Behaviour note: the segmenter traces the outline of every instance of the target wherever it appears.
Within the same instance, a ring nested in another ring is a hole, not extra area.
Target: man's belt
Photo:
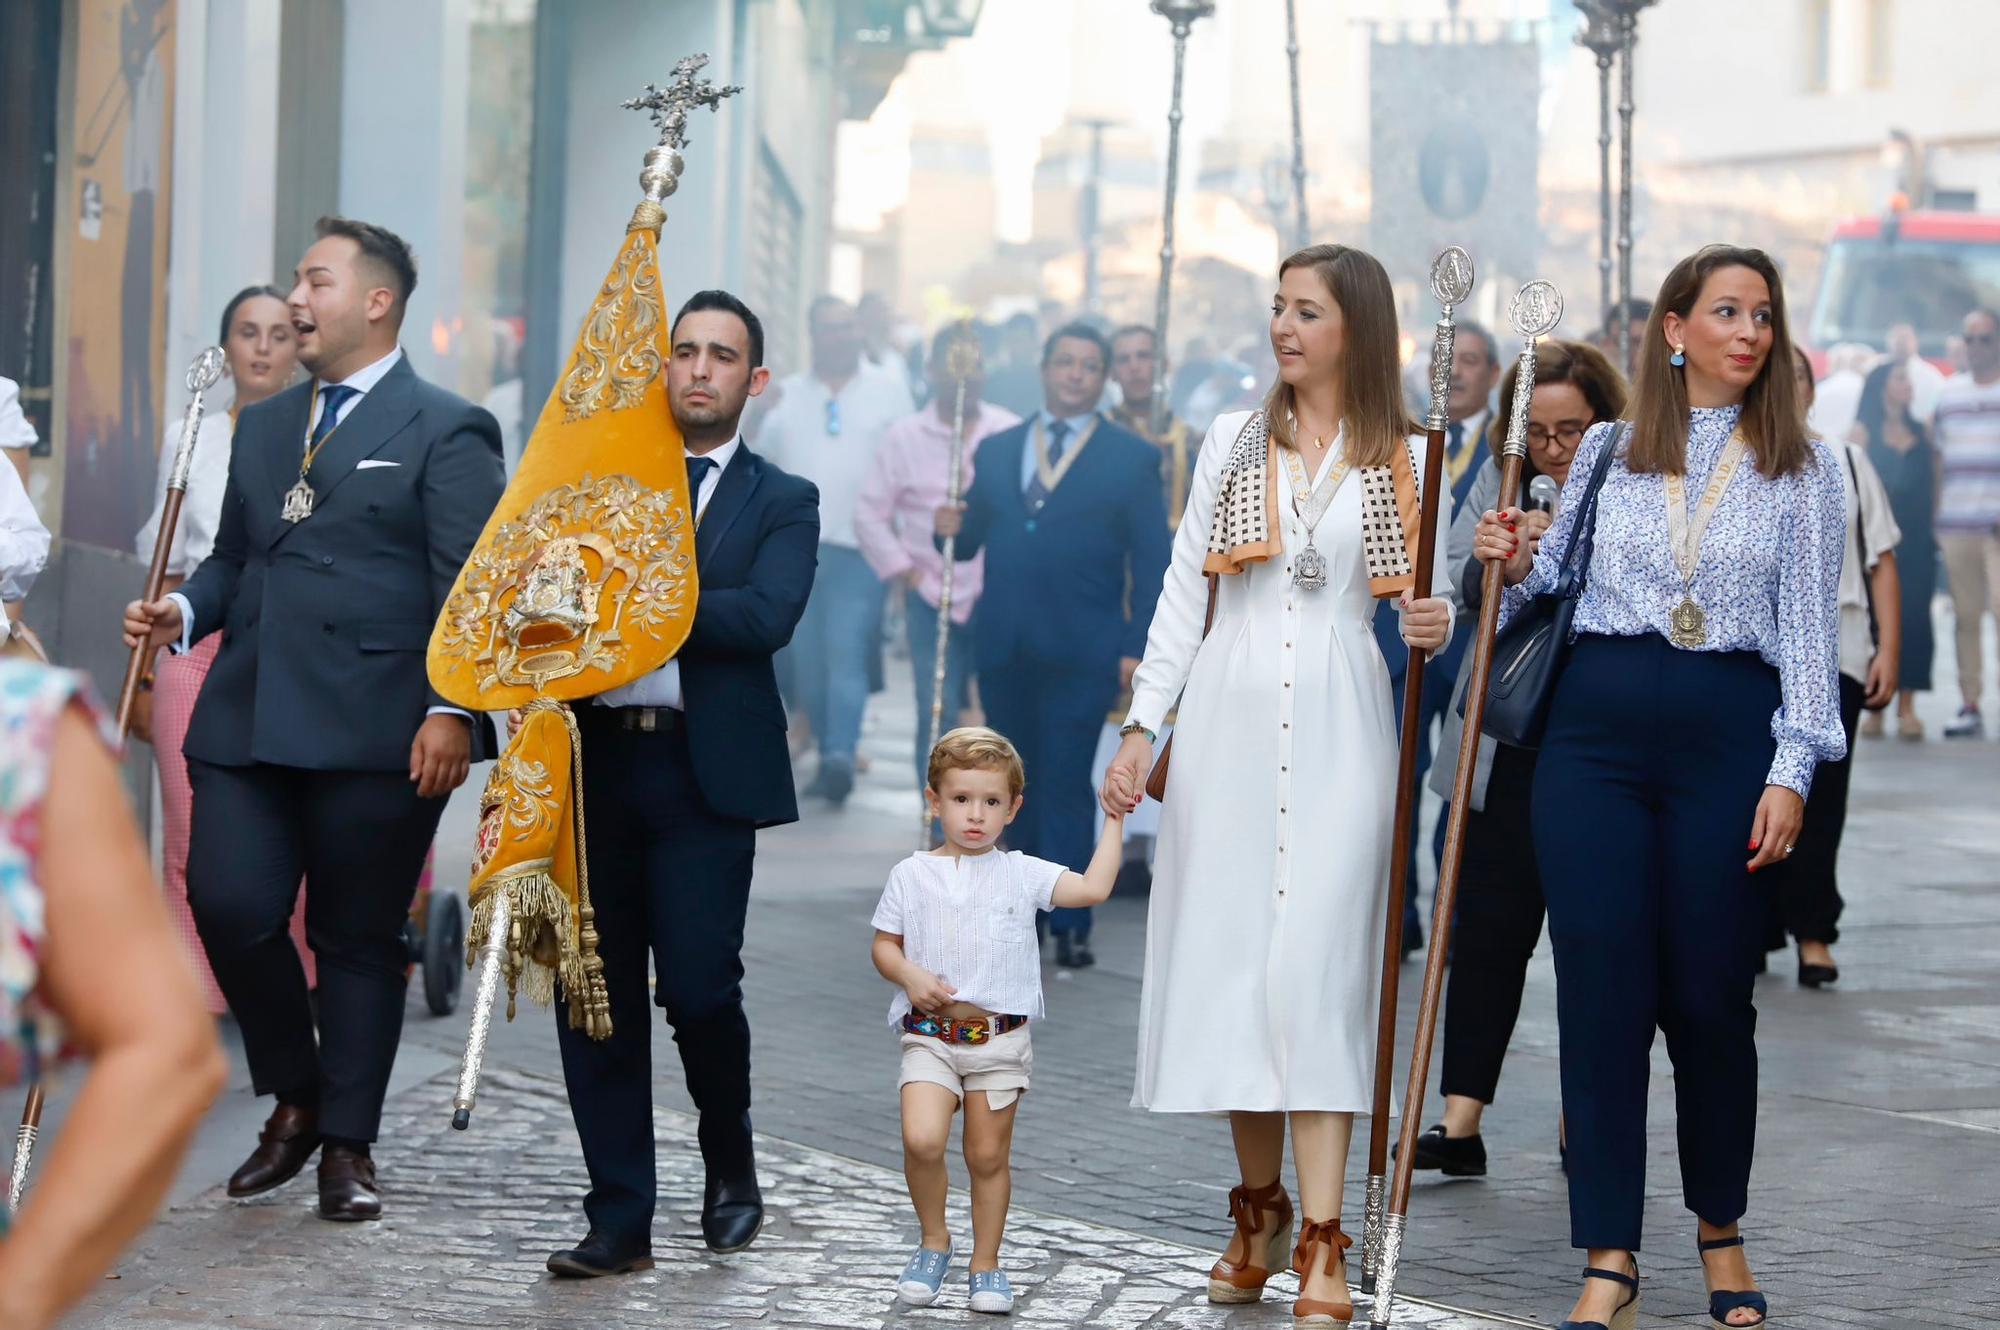
[[[611,707],[586,706],[579,709],[580,714],[587,719],[603,719],[625,730],[649,733],[677,730],[684,725],[684,713],[676,708],[645,706]]]
[[[1029,1018],[1019,1015],[1000,1015],[988,1018],[951,1019],[913,1012],[902,1018],[902,1029],[909,1033],[936,1038],[948,1043],[975,1045],[984,1043],[1026,1025]]]

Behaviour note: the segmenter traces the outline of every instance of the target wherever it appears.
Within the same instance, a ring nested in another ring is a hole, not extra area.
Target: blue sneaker
[[[897,1299],[908,1306],[929,1307],[938,1295],[952,1256],[951,1248],[939,1253],[919,1246],[912,1255],[899,1280],[897,1287]]]
[[[970,1277],[970,1309],[975,1312],[999,1314],[1009,1314],[1013,1310],[1015,1298],[1004,1272],[996,1269],[972,1273]]]

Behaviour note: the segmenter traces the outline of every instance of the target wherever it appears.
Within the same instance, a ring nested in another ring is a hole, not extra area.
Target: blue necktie
[[[690,456],[685,460],[689,486],[689,497],[691,506],[698,507],[702,487],[708,474],[717,464],[712,458],[704,456]]]
[[[1455,462],[1460,454],[1464,439],[1464,427],[1461,422],[1453,421],[1448,426],[1448,447],[1450,456]]]
[[[312,430],[309,448],[317,448],[337,426],[341,409],[350,399],[359,395],[358,390],[346,385],[330,385],[320,388],[319,397],[321,407],[319,417]]]
[[[1071,428],[1067,422],[1058,419],[1050,426],[1048,434],[1047,458],[1051,471],[1060,464],[1066,440]],[[1048,499],[1051,491],[1043,482],[1038,458],[1025,493],[1027,505],[1031,512],[1038,512]]]

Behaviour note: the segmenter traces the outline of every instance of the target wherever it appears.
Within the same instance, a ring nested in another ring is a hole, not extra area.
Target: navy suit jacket
[[[418,377],[404,357],[341,420],[312,467],[315,512],[296,525],[280,518],[285,494],[298,480],[312,398],[311,384],[297,385],[241,412],[214,550],[180,589],[193,611],[190,641],[220,628],[223,642],[192,716],[184,747],[186,757],[221,766],[268,764],[323,770],[406,771],[412,744],[429,708],[448,704],[428,685],[426,654],[435,619],[504,488],[500,430],[490,413]],[[496,754],[491,723],[474,718],[473,760]]]
[[[1159,477],[1161,454],[1156,446],[1101,417],[1098,426],[1040,512],[1030,515],[1021,483],[1023,456],[1029,444],[1032,420],[988,437],[980,446],[956,552],[961,559],[986,551],[984,587],[974,618],[976,664],[983,671],[1019,663],[1046,662],[1084,670],[1101,669],[1114,678],[1120,657],[1141,657],[1172,546]]]
[[[1384,654],[1392,682],[1399,682],[1408,672],[1409,647],[1401,638],[1399,617],[1395,601],[1378,602],[1373,624],[1375,636]],[[1472,634],[1457,630],[1450,642],[1427,663],[1426,680],[1437,679],[1439,683],[1426,683],[1426,695],[1439,687],[1448,688],[1455,685],[1465,651]],[[1479,434],[1471,443],[1471,458],[1462,476],[1451,488],[1451,517],[1456,518],[1485,461],[1494,417],[1490,410]],[[1445,551],[1440,546],[1433,557],[1442,561]]]
[[[789,641],[805,609],[815,574],[820,524],[817,487],[753,453],[744,444],[722,474],[702,516],[695,540],[699,590],[692,632],[678,654],[690,751],[700,794],[717,815],[768,826],[795,821],[798,815],[784,710],[772,659]]]

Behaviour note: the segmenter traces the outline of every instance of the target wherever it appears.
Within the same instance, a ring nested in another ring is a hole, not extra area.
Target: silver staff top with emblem
[[[1513,328],[1525,340],[1519,359],[1507,435],[1501,452],[1505,456],[1526,457],[1526,432],[1536,373],[1535,340],[1555,330],[1563,313],[1564,302],[1557,288],[1547,280],[1535,280],[1520,288],[1510,305],[1509,316]]]
[[[1449,246],[1438,254],[1431,268],[1431,288],[1442,309],[1434,330],[1430,377],[1431,405],[1424,424],[1427,430],[1443,431],[1449,426],[1449,395],[1455,340],[1454,307],[1464,302],[1474,286],[1474,265],[1468,253],[1459,246]]]
[[[659,143],[647,153],[640,180],[646,199],[634,219],[634,225],[646,224],[657,233],[665,214],[661,211],[655,221],[648,205],[656,211],[663,200],[675,192],[685,163],[681,150],[687,145],[689,112],[702,107],[718,111],[723,100],[744,90],[737,85],[716,86],[710,79],[697,77],[710,58],[704,53],[684,57],[675,67],[673,78],[665,89],[649,82],[643,95],[620,103],[623,109],[648,111],[659,133]]]
[[[190,365],[185,377],[186,388],[190,392],[204,392],[216,384],[226,368],[226,354],[220,346],[211,346],[201,351]]]

